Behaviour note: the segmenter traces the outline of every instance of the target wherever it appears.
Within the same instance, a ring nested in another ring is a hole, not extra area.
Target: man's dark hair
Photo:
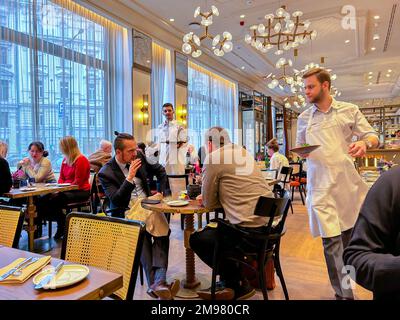
[[[114,141],[114,150],[116,151],[117,149],[123,151],[124,147],[125,147],[124,142],[124,140],[134,140],[134,138],[131,134],[125,133],[120,133],[116,131],[114,131],[114,133],[116,136],[115,140]]]
[[[146,144],[142,142],[139,142],[138,144],[138,148],[142,150],[144,154],[146,148]]]
[[[172,107],[170,108],[174,109],[174,105],[173,107],[172,103],[165,103],[164,105],[163,103],[162,109],[164,109],[166,107]]]

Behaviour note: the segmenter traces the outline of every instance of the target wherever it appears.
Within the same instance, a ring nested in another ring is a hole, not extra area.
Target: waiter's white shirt
[[[358,106],[350,103],[339,101],[333,99],[330,109],[325,113],[322,112],[314,105],[309,108],[299,115],[297,126],[296,146],[300,146],[306,142],[306,138],[305,138],[308,121],[311,114],[313,114],[313,123],[316,123],[324,121],[328,121],[332,119],[332,108],[340,109],[340,111],[337,115],[339,121],[345,124],[347,124],[348,130],[344,132],[346,141],[350,144],[354,135],[358,137],[361,140],[371,135],[377,136],[376,132],[373,129],[359,109]]]

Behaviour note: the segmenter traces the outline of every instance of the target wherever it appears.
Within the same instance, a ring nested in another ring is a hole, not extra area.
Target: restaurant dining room
[[[0,300],[114,300],[141,301],[148,311],[142,315],[175,315],[174,303],[183,308],[177,318],[194,312],[195,303],[200,314],[262,315],[267,309],[253,301],[326,300],[341,304],[362,300],[392,300],[400,298],[400,221],[400,112],[400,2],[396,0],[300,0],[0,0]],[[214,309],[200,308],[217,301]],[[171,309],[162,309],[165,302]]]

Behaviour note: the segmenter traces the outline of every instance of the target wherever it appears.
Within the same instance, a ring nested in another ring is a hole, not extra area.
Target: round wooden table
[[[184,206],[176,207],[170,206],[165,202],[169,200],[163,199],[159,204],[155,204],[141,203],[142,207],[155,212],[164,213],[185,214],[184,241],[185,253],[186,269],[185,278],[182,282],[183,287],[187,289],[194,289],[200,285],[200,281],[196,278],[195,269],[195,256],[193,251],[190,247],[189,242],[189,238],[191,234],[195,231],[194,226],[194,214],[202,214],[210,211],[210,210],[202,206],[198,200],[188,200],[189,204]],[[194,298],[198,296],[195,292],[191,292],[191,294],[176,295],[183,298]]]

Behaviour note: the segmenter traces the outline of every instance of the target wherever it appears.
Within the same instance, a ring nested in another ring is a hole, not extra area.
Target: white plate
[[[45,186],[50,187],[58,187],[58,184],[56,183],[46,183]]]
[[[69,186],[72,184],[70,183],[58,183],[57,186]]]
[[[189,204],[189,201],[183,200],[174,200],[166,202],[168,206],[175,207],[184,206]]]
[[[22,187],[24,188],[20,188],[20,191],[26,192],[30,191],[34,191],[38,188],[34,187]]]
[[[62,267],[53,280],[50,281],[50,283],[44,286],[43,289],[55,289],[64,287],[72,285],[77,283],[81,281],[86,278],[89,273],[89,268],[83,265],[73,264],[63,265]],[[47,268],[36,275],[33,279],[33,282],[36,286],[44,277],[53,272],[54,268]]]

